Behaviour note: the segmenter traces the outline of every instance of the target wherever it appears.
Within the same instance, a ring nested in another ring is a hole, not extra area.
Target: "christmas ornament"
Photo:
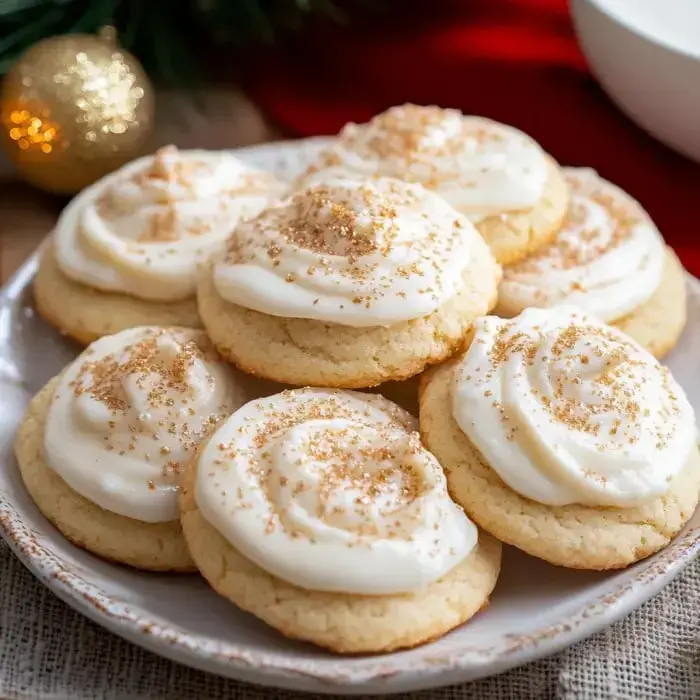
[[[0,90],[0,143],[26,180],[44,190],[64,194],[72,194],[137,156],[143,148],[152,128],[153,106],[153,90],[142,68],[135,58],[117,46],[114,30],[108,28],[95,35],[79,34],[53,37],[40,41],[24,54],[6,76]]]

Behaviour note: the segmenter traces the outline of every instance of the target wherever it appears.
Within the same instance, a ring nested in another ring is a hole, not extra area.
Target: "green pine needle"
[[[239,46],[253,42],[273,43],[283,33],[299,30],[311,15],[323,15],[336,22],[346,22],[349,10],[365,7],[380,8],[384,0],[205,0],[44,0],[0,0],[0,73],[6,72],[23,52],[42,38],[65,33],[94,33],[106,24],[115,25],[122,46],[136,55],[153,77],[171,83],[193,82],[197,76],[197,46],[207,46],[215,42]]]

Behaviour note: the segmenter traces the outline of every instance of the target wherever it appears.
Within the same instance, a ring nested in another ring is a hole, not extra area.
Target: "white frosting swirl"
[[[547,156],[535,141],[519,130],[482,117],[466,116],[457,110],[407,104],[394,107],[376,116],[367,124],[347,124],[340,133],[337,140],[300,179],[314,185],[318,179],[350,173],[362,176],[388,176],[419,183],[441,195],[456,209],[477,223],[490,216],[534,207],[543,196],[550,168]]]
[[[421,446],[415,418],[382,396],[327,389],[290,390],[246,404],[218,429],[201,453],[197,468],[195,499],[205,519],[241,553],[273,575],[306,589],[380,595],[417,590],[445,575],[471,552],[477,541],[477,528],[449,497],[443,472],[435,457]]]
[[[71,488],[103,509],[148,523],[173,521],[179,517],[177,494],[180,471],[194,455],[195,449],[240,402],[230,368],[217,357],[203,333],[186,329],[164,329],[140,327],[101,338],[88,347],[62,375],[47,416],[44,439],[46,462]]]
[[[313,319],[350,326],[380,326],[426,316],[464,287],[463,275],[478,246],[487,254],[486,245],[469,221],[436,195],[422,187],[383,177],[374,181],[340,180],[306,189],[265,210],[255,219],[241,223],[229,239],[227,256],[214,266],[214,283],[220,295],[227,301],[273,316]]]
[[[684,468],[696,440],[695,416],[682,390],[665,367],[624,334],[570,306],[546,310],[530,308],[511,321],[489,316],[479,321],[473,343],[456,370],[452,392],[452,412],[459,426],[505,483],[521,495],[544,504],[631,507],[666,494],[670,480]]]
[[[169,146],[150,156],[137,160],[94,184],[75,197],[62,213],[55,231],[55,247],[59,266],[68,277],[97,289],[125,293],[146,300],[164,301],[184,299],[195,295],[197,266],[220,247],[239,219],[256,215],[274,198],[282,194],[286,187],[271,175],[250,167],[227,153],[202,151],[180,151]]]
[[[577,306],[605,321],[615,321],[642,305],[654,294],[661,281],[665,255],[665,246],[662,236],[641,206],[622,190],[599,177],[593,169],[569,168],[564,170],[572,195],[568,217],[554,242],[539,249],[534,255],[504,269],[504,277],[499,290],[499,310],[507,315],[513,315],[530,306],[548,307],[563,304]]]

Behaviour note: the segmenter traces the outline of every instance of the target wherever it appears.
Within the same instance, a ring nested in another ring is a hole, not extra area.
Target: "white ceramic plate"
[[[383,693],[421,689],[476,679],[548,655],[609,625],[655,594],[700,551],[700,513],[695,515],[689,527],[666,550],[620,573],[577,572],[554,567],[506,547],[502,574],[488,610],[437,642],[409,651],[373,657],[342,658],[287,639],[214,594],[199,577],[146,574],[106,563],[72,546],[39,514],[21,483],[12,452],[13,433],[31,395],[78,353],[78,349],[42,322],[32,310],[29,286],[37,262],[33,257],[0,295],[0,531],[26,566],[57,595],[86,616],[127,639],[171,659],[219,674],[274,686],[336,694]],[[669,363],[700,414],[700,282],[688,278],[690,324]],[[237,152],[244,159],[290,177],[319,149],[319,140],[254,147]]]

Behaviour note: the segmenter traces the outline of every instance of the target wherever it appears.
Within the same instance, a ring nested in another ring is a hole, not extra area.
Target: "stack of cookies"
[[[531,138],[511,127],[451,110],[407,105],[391,109],[363,125],[348,124],[314,163],[291,184],[245,165],[230,154],[166,149],[129,165],[81,193],[64,211],[33,285],[37,308],[45,319],[88,348],[34,398],[17,435],[16,452],[24,483],[43,514],[73,543],[108,559],[151,571],[199,571],[216,592],[286,634],[342,653],[370,653],[411,647],[442,635],[485,607],[499,577],[502,541],[559,566],[586,569],[622,568],[665,547],[691,516],[700,494],[700,462],[693,409],[671,374],[656,360],[675,345],[685,325],[684,270],[640,204],[589,169],[562,169]],[[419,407],[391,402],[419,385]]]

